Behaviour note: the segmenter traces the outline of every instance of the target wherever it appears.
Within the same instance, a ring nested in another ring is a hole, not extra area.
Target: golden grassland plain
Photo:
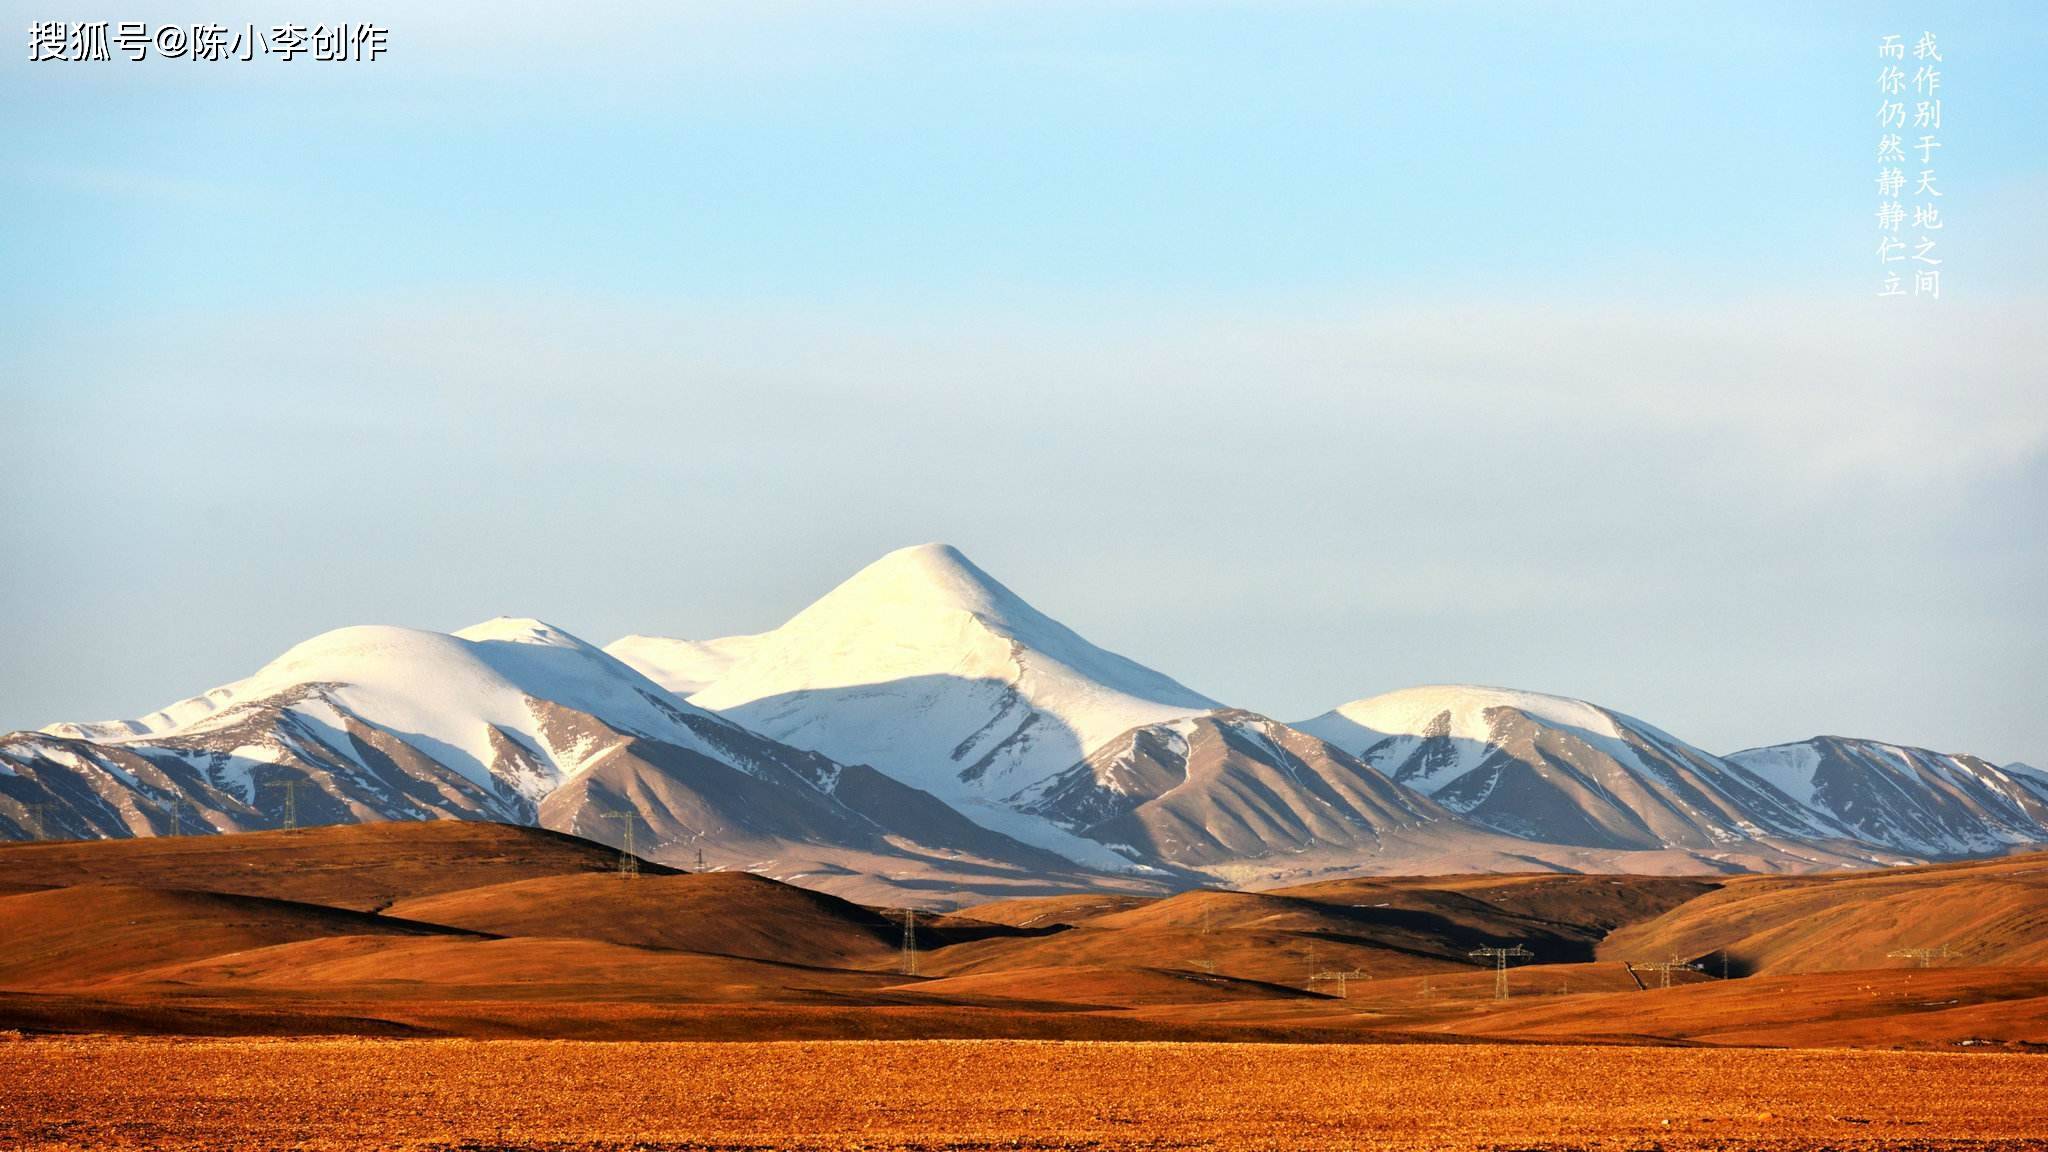
[[[76,1037],[0,1041],[0,1148],[762,1149],[1193,1148],[1745,1150],[1749,1149],[2048,1149],[2048,1057],[2028,1054],[1487,1045],[1302,1045],[977,1041],[691,1043],[328,1039],[230,1040]]]

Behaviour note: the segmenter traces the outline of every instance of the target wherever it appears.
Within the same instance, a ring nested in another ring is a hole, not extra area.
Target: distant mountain
[[[1950,754],[1865,740],[1825,736],[1798,743],[1746,750],[1727,757],[1866,842],[1929,858],[1950,858],[1988,854],[2048,841],[2048,778],[2020,763],[2002,768],[1974,756]]]
[[[1548,869],[1584,873],[1800,872],[1996,853],[2048,842],[2048,776],[2026,767],[1832,736],[1720,757],[1641,721],[1581,700],[1494,688],[1433,685],[1362,699],[1293,726],[1222,704],[1089,641],[1036,609],[952,548],[934,543],[886,554],[773,631],[704,641],[631,635],[602,650],[538,620],[500,618],[451,634],[387,627],[342,628],[299,644],[251,676],[137,719],[0,735],[0,838],[116,837],[276,828],[293,809],[300,824],[455,819],[534,824],[620,845],[656,861],[754,870],[854,898],[896,903],[1045,895],[1084,887],[1144,891],[1207,883],[1258,885],[1368,874]]]
[[[1464,830],[1453,817],[1421,794],[1386,779],[1352,756],[1319,739],[1254,713],[1226,710],[1134,728],[1111,740],[1065,771],[1031,786],[1010,799],[1015,806],[1139,861],[1198,868],[1315,856],[1351,860],[1379,855],[1393,843],[1404,854],[1416,843],[1454,839]]]
[[[636,851],[651,859],[691,863],[700,847],[713,864],[824,875],[941,872],[962,867],[1029,880],[1069,870],[1065,861],[974,825],[937,800],[873,771],[785,745],[686,703],[610,655],[546,623],[500,618],[450,635],[395,627],[349,627],[308,640],[248,678],[134,721],[58,726],[0,737],[0,826],[22,837],[100,837],[276,828],[290,809],[303,824],[449,818],[535,823],[615,844],[630,834]]]
[[[1470,823],[1532,841],[1615,849],[1674,848],[1710,852],[1764,842],[1846,840],[1845,829],[1762,778],[1630,717],[1575,699],[1473,686],[1431,686],[1359,700],[1296,726],[1357,756],[1393,781],[1420,791]]]
[[[1090,752],[1132,728],[1200,714],[1220,705],[1159,673],[1098,647],[1034,608],[949,546],[933,544],[894,551],[856,574],[780,627],[761,635],[703,642],[630,637],[609,651],[702,706],[780,741],[848,763],[869,764],[907,785],[932,793],[982,824],[1090,865],[1128,868],[1130,861],[1008,801],[1081,762]]]

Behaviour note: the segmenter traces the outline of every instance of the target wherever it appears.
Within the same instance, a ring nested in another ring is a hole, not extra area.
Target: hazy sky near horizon
[[[537,615],[600,644],[632,631],[700,637],[768,629],[892,547],[943,539],[1078,632],[1221,698],[1289,720],[1406,684],[1461,680],[1564,693],[1622,709],[1716,751],[1833,732],[2048,764],[2048,147],[2048,9],[2036,4],[1642,4],[921,2],[531,5],[325,12],[389,25],[390,55],[375,63],[28,63],[30,20],[277,21],[273,7],[223,0],[54,13],[0,0],[0,246],[0,729],[136,715],[243,675],[319,630],[372,621],[450,630],[496,614]],[[1943,47],[1943,300],[1876,300],[1876,39],[1929,30]]]

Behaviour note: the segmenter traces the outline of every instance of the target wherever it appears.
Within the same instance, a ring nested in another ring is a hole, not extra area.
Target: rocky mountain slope
[[[1193,867],[1303,856],[1361,858],[1382,854],[1392,842],[1405,846],[1456,839],[1464,830],[1453,817],[1422,795],[1390,781],[1340,749],[1263,716],[1226,708],[1213,713],[1134,728],[1101,746],[1068,769],[1012,796],[1018,808],[1137,859]]]
[[[1474,686],[1431,686],[1363,699],[1297,725],[1360,758],[1393,781],[1415,789],[1472,823],[1527,840],[1605,848],[1648,849],[1666,847],[1712,850],[1763,839],[1841,840],[1844,829],[1801,805],[1769,782],[1635,719],[1577,700]]]
[[[1950,858],[1994,854],[2017,846],[2039,844],[2048,830],[2048,779],[2019,764],[2003,768],[1976,757],[1942,753],[1872,741],[1823,736],[1800,743],[1745,750],[1726,759],[1766,780],[1810,810],[1828,818],[1857,839],[1928,858]]]

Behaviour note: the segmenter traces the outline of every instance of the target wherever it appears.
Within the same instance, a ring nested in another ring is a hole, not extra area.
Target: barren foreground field
[[[1437,1045],[1228,1045],[958,1041],[689,1044],[540,1041],[189,1040],[90,1038],[0,1041],[0,1148],[387,1148],[391,1149],[984,1148],[1819,1149],[2048,1149],[2048,1058],[2023,1054]]]

